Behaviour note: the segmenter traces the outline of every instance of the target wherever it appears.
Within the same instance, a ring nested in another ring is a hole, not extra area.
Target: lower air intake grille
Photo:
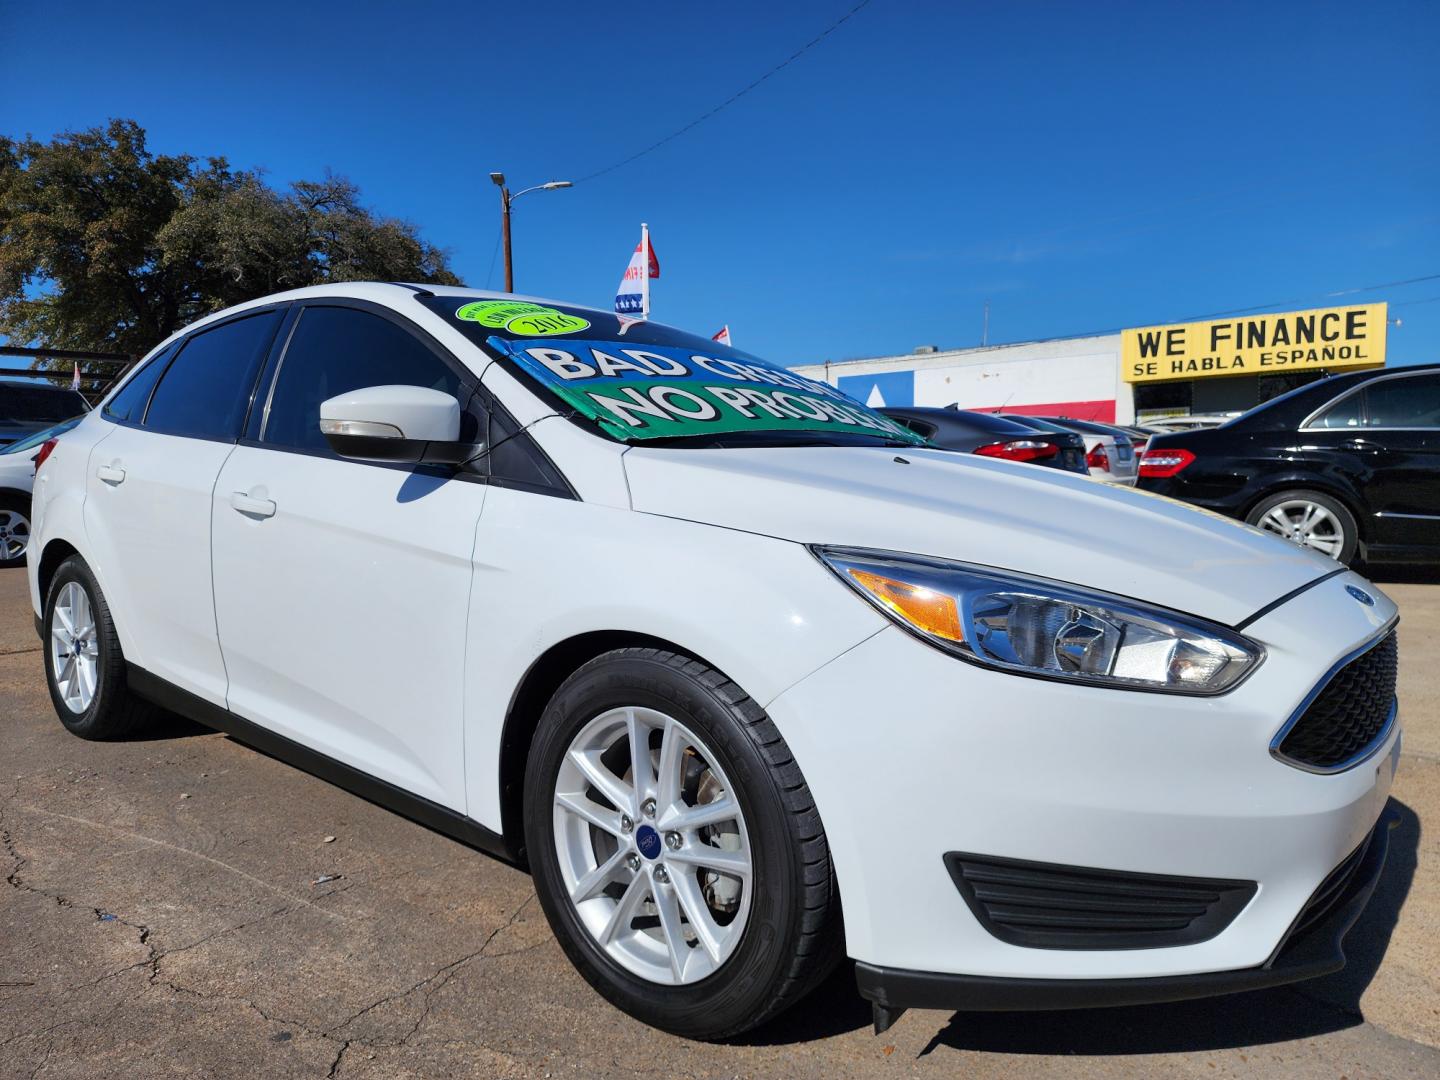
[[[998,940],[1025,947],[1076,950],[1136,949],[1186,945],[1207,940],[1220,933],[1246,905],[1257,890],[1254,882],[1157,875],[1067,866],[951,852],[944,857],[953,880],[979,922]]]
[[[1335,672],[1292,724],[1283,729],[1272,752],[1284,762],[1312,771],[1329,772],[1340,771],[1361,761],[1386,738],[1395,712],[1398,653],[1395,631]]]

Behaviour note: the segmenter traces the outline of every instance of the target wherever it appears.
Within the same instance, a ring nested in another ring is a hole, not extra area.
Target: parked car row
[[[998,414],[969,411],[954,405],[943,407],[886,407],[878,410],[927,438],[938,448],[1068,470],[1110,482],[1133,485],[1137,478],[1138,454],[1132,432],[1115,426],[1077,420],[1004,413]]]
[[[1440,562],[1440,364],[1350,373],[1311,383],[1245,413],[1180,417],[1137,428],[1061,417],[979,413],[957,408],[887,408],[881,410],[941,448],[1080,472],[1111,483],[1131,484],[1241,520],[1344,563]]]

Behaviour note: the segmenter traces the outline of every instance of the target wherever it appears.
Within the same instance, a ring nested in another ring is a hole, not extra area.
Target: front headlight
[[[1194,618],[1066,584],[942,560],[858,549],[814,548],[815,552],[838,577],[886,615],[932,644],[963,659],[1015,673],[1112,687],[1202,695],[1220,694],[1234,687],[1263,661],[1264,649],[1231,630]]]

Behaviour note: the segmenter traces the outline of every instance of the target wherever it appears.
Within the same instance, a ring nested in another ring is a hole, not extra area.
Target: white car
[[[1386,852],[1386,800],[1401,740],[1395,705],[1395,605],[1371,584],[1318,554],[1169,501],[1054,470],[938,450],[835,390],[701,337],[562,303],[436,287],[349,283],[280,294],[207,317],[167,341],[55,448],[38,473],[30,582],[53,703],[65,727],[85,738],[111,737],[144,720],[150,701],[189,715],[480,848],[527,861],[555,935],[584,977],[613,1003],[647,1022],[694,1038],[733,1036],[796,1002],[848,952],[881,1029],[907,1007],[1029,1009],[1171,1000],[1291,982],[1341,967],[1340,940],[1373,890]]]
[[[1241,414],[1239,411],[1221,414],[1189,414],[1177,416],[1156,418],[1144,422],[1143,427],[1162,434],[1213,428],[1223,425]]]
[[[1138,456],[1129,435],[1122,430],[1104,424],[1060,418],[1040,417],[1017,414],[1002,414],[1013,420],[1039,427],[1043,430],[1080,434],[1085,440],[1086,451],[1085,462],[1092,479],[1133,487],[1138,481]]]
[[[40,431],[0,448],[0,568],[19,566],[24,562],[31,538],[31,493],[37,463],[53,446],[53,440],[79,423],[77,417]]]

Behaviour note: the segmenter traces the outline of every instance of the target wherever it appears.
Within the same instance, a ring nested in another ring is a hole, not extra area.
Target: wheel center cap
[[[662,849],[661,839],[657,831],[649,825],[642,825],[636,832],[636,845],[639,851],[648,859],[654,860],[660,856]]]

